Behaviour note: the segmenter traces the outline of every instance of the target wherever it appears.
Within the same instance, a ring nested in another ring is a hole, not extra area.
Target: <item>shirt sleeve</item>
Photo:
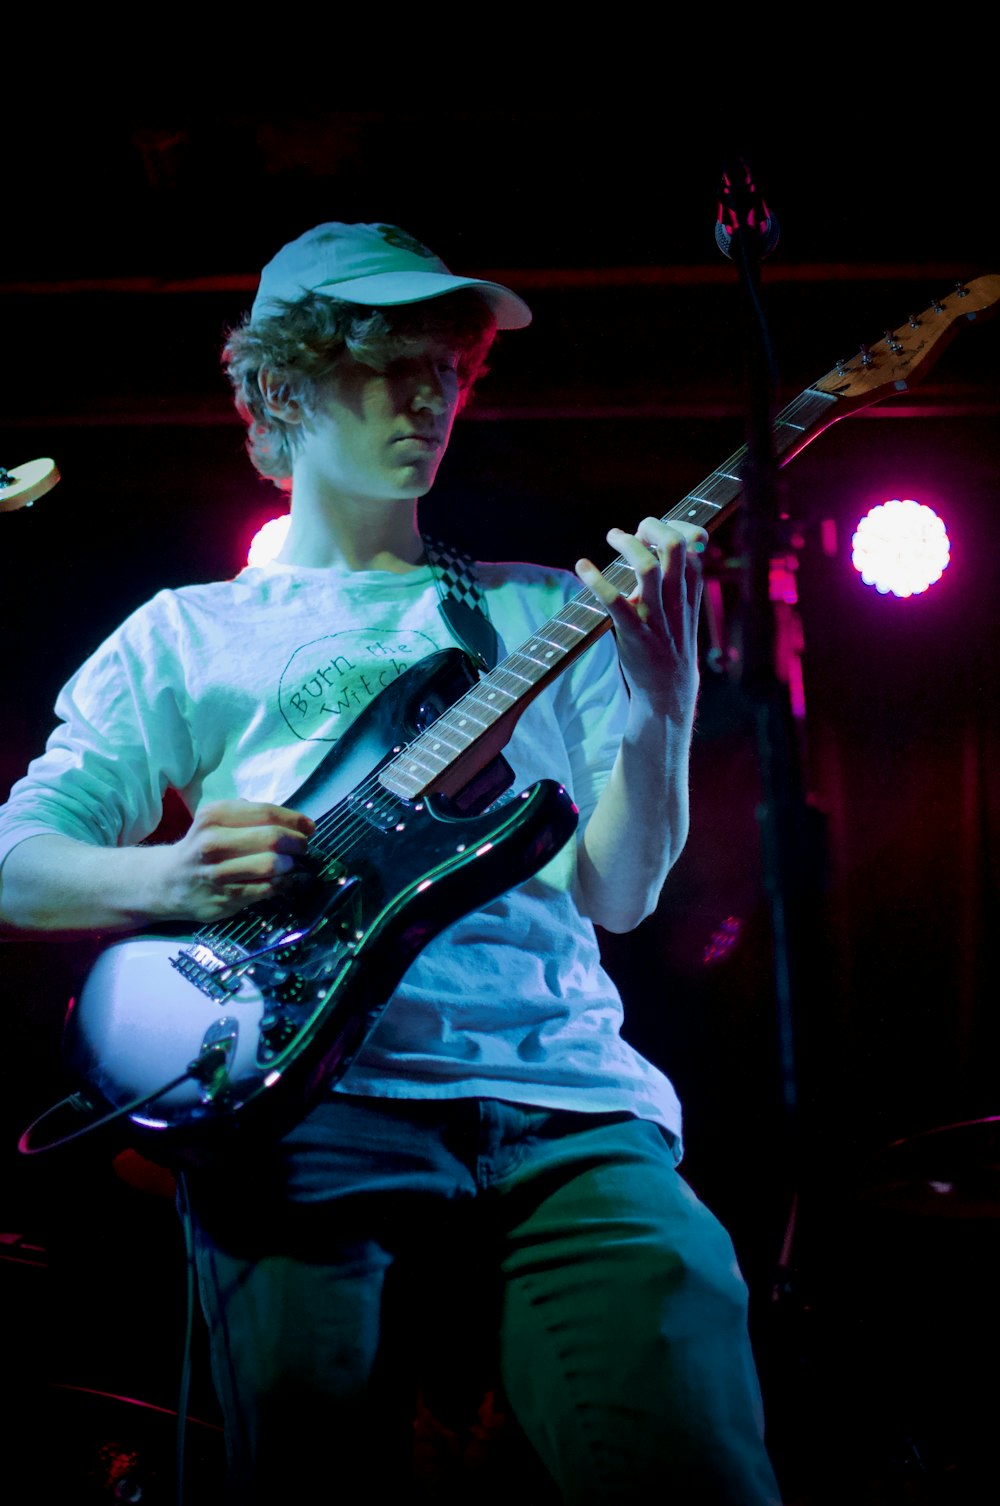
[[[60,691],[54,708],[58,721],[42,754],[33,760],[0,809],[0,863],[26,837],[56,833],[96,845],[112,846],[137,844],[155,830],[161,819],[165,789],[186,787],[197,764],[183,674],[183,656],[167,606],[167,592],[137,611],[95,651]]]
[[[607,631],[561,678],[556,690],[557,717],[563,730],[571,770],[574,799],[580,813],[580,829],[585,825],[609,779],[626,727],[629,705],[628,690],[622,673],[612,631]]]

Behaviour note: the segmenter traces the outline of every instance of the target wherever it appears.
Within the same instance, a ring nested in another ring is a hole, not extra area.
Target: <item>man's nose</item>
[[[412,404],[415,411],[425,410],[438,414],[447,412],[448,400],[442,376],[435,368],[428,368],[421,372],[416,382]]]

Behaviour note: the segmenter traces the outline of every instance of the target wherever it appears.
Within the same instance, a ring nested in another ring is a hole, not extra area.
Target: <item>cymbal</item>
[[[857,1186],[860,1200],[887,1211],[951,1219],[1000,1219],[1000,1115],[939,1126],[896,1141],[873,1154]]]

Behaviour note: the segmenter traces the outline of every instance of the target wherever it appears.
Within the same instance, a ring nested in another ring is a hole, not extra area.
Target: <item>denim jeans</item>
[[[760,1394],[746,1326],[746,1289],[727,1233],[678,1174],[669,1140],[655,1125],[627,1116],[540,1111],[494,1100],[399,1102],[333,1096],[251,1168],[189,1177],[200,1293],[209,1328],[213,1371],[226,1428],[234,1502],[357,1501],[373,1492],[419,1501],[411,1473],[413,1399],[419,1385],[441,1415],[468,1405],[494,1377],[551,1495],[527,1493],[529,1503],[663,1502],[673,1506],[777,1506],[780,1496],[764,1445]]]

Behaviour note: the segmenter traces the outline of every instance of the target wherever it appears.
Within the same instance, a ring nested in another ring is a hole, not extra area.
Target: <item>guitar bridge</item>
[[[195,942],[190,948],[182,948],[178,955],[169,959],[171,964],[182,976],[215,1002],[223,1002],[239,989],[241,980],[234,966],[245,960],[245,953],[231,946],[227,949],[232,955],[222,957],[203,943]]]

